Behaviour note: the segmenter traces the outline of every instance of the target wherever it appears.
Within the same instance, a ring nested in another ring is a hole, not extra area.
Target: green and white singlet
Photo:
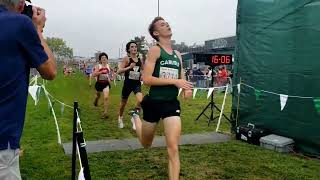
[[[173,55],[168,54],[163,48],[159,46],[160,48],[160,56],[157,60],[154,69],[153,76],[156,77],[163,79],[180,79],[181,73],[181,63],[179,58],[175,52],[174,50],[172,54]],[[151,86],[149,92],[150,99],[157,100],[170,101],[175,99],[178,95],[178,89],[176,86],[172,85],[167,85],[165,86]]]

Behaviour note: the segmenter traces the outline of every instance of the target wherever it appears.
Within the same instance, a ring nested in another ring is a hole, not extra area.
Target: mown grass
[[[320,162],[316,160],[308,160],[289,155],[272,152],[258,147],[245,144],[235,141],[217,144],[181,146],[181,179],[320,179]],[[28,102],[25,127],[22,142],[21,142],[24,153],[21,159],[21,171],[23,179],[70,179],[71,173],[71,157],[64,154],[62,147],[57,142],[57,134],[53,118],[49,111],[47,101],[42,93],[39,103],[36,107],[30,97]],[[75,100],[79,102],[82,125],[86,140],[111,139],[118,139],[135,137],[135,133],[131,130],[131,126],[128,115],[125,115],[125,128],[120,130],[117,126],[117,115],[121,94],[121,83],[112,86],[110,94],[110,110],[108,119],[101,119],[102,105],[97,108],[93,106],[94,88],[89,86],[85,77],[79,73],[69,77],[58,76],[56,80],[46,84],[47,90],[55,97],[67,104],[72,105]],[[167,179],[167,160],[166,148],[154,148],[147,150],[123,151],[88,154],[91,173],[93,179]],[[206,92],[198,92],[196,99],[181,100],[182,112],[182,134],[210,132],[215,130],[216,121],[209,126],[207,125],[206,118],[202,117],[199,122],[193,121],[209,101],[206,97]],[[61,113],[61,105],[55,101],[54,106],[59,123],[63,143],[70,142],[72,138],[72,109],[65,107],[63,115]],[[226,133],[229,132],[230,127],[227,121],[223,119],[220,130]],[[225,114],[230,114],[231,98],[228,95]],[[215,99],[219,107],[221,105],[223,94],[216,94]],[[135,99],[131,97],[126,109],[134,107]],[[162,135],[162,123],[156,135]],[[148,91],[144,87],[144,92]]]

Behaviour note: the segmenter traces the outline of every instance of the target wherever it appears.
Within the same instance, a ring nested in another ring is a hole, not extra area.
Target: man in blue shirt
[[[33,15],[32,20],[28,17],[21,14],[26,0],[0,0],[0,25],[1,29],[0,34],[0,179],[21,179],[19,167],[19,144],[24,124],[25,115],[28,92],[29,76],[30,68],[36,68],[44,79],[53,80],[57,72],[55,59],[42,34],[43,29],[46,19],[44,10],[39,8],[33,7]]]

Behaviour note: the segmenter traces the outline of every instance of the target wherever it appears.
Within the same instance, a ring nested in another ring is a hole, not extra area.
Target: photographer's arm
[[[48,57],[48,60],[47,60],[37,68],[37,69],[42,77],[42,78],[50,80],[53,80],[55,77],[57,73],[56,61],[52,52],[46,42],[45,39],[42,34],[46,19],[45,14],[45,10],[40,8],[34,7],[33,8],[33,17],[32,19],[35,26],[42,45]]]
[[[41,32],[41,31],[38,30],[38,34],[41,41],[42,47],[43,45],[44,50],[48,56],[48,60],[44,63],[40,65],[37,69],[42,77],[42,78],[50,80],[53,80],[55,77],[57,73],[56,61],[54,57],[52,52],[46,42]]]

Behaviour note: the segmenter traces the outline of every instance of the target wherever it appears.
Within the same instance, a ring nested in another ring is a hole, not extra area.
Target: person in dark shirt
[[[53,80],[57,72],[55,59],[42,34],[43,29],[46,19],[44,10],[33,6],[33,15],[32,19],[25,15],[20,14],[24,10],[25,0],[0,0],[0,25],[1,29],[0,34],[0,60],[1,64],[0,69],[0,179],[21,179],[19,167],[19,157],[20,139],[22,134],[24,123],[26,107],[28,92],[30,68],[36,68],[43,79]]]
[[[143,96],[141,89],[141,79],[142,67],[143,63],[139,56],[137,43],[133,41],[129,41],[126,45],[127,56],[124,57],[121,63],[117,72],[119,74],[124,73],[125,78],[122,90],[122,94],[120,106],[119,111],[119,115],[118,122],[119,128],[124,128],[123,117],[124,110],[131,92],[133,92],[136,98],[137,103],[135,108],[139,111],[140,111],[140,104],[142,100]],[[132,125],[132,129],[136,131],[136,129],[133,118],[131,118]]]

